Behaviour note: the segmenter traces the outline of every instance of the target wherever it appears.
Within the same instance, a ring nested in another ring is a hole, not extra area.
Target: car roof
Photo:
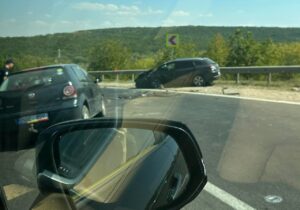
[[[172,61],[191,61],[200,60],[204,60],[208,58],[197,57],[199,58],[179,58]]]
[[[30,68],[22,70],[21,70],[22,72],[27,71],[39,70],[43,69],[52,68],[63,68],[67,66],[73,66],[77,64],[55,64],[53,65],[44,66],[38,67]]]
[[[22,70],[21,71],[12,73],[11,75],[16,74],[24,73],[29,72],[41,70],[45,69],[56,68],[64,68],[68,66],[74,66],[77,64],[54,64],[56,65],[51,65],[38,67],[30,68]]]

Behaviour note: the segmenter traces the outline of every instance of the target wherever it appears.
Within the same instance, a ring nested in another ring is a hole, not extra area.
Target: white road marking
[[[258,101],[265,102],[278,103],[285,104],[296,105],[300,105],[300,102],[285,101],[281,100],[276,100],[266,99],[256,98],[240,96],[227,95],[215,94],[202,93],[188,92],[184,91],[166,90],[152,90],[150,91],[157,92],[161,92],[159,91],[165,92],[180,93],[194,95],[201,95],[215,97],[231,98],[238,99],[247,100]]]
[[[226,204],[234,209],[241,210],[254,210],[256,209],[252,207],[244,202],[240,200],[234,196],[223,190],[213,184],[209,182],[208,181],[204,189],[207,192],[220,200]]]
[[[214,97],[218,97],[229,98],[247,100],[256,101],[267,102],[285,104],[296,105],[300,105],[300,102],[296,102],[280,100],[264,99],[252,97],[239,96],[233,95],[232,95],[212,94],[208,93],[190,92],[177,90],[169,90],[149,89],[138,89],[141,90],[155,92],[163,92],[180,93],[194,95],[201,95]],[[108,88],[121,89],[128,89],[130,88],[122,87],[110,87]]]

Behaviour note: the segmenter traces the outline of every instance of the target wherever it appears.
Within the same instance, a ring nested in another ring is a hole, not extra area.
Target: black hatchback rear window
[[[0,88],[0,91],[6,91],[21,90],[25,90],[36,87],[49,86],[47,85],[62,83],[67,82],[66,76],[63,68],[51,68],[47,69],[44,69],[31,71],[15,74],[10,75],[7,80],[5,80],[2,84]]]

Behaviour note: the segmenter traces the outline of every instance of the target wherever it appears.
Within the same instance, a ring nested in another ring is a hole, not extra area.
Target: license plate
[[[44,122],[49,120],[48,115],[47,113],[42,113],[44,114],[40,114],[28,116],[23,117],[17,120],[17,124],[19,125],[26,124],[33,124],[41,122]]]

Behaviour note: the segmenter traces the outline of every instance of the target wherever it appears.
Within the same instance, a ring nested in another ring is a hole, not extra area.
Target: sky
[[[146,27],[169,26],[197,25],[210,26],[253,26],[300,27],[300,0],[202,0],[100,0],[1,0],[0,5],[0,37],[13,36],[29,36],[62,32],[71,32],[80,30],[106,28],[125,27]]]

